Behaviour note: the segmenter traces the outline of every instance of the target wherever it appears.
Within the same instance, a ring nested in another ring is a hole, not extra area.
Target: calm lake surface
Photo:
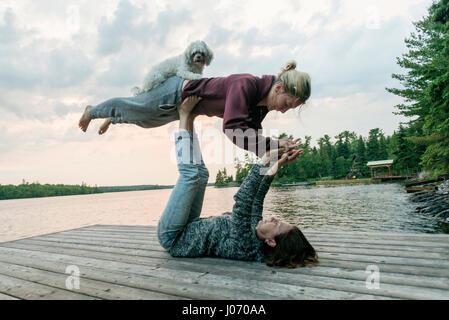
[[[272,187],[266,197],[263,216],[268,217],[273,215],[304,228],[331,231],[349,231],[417,233],[449,233],[447,227],[436,221],[432,217],[415,212],[415,205],[408,201],[409,196],[402,185],[392,183],[359,185],[296,187]],[[0,201],[0,242],[13,240],[98,224],[131,225],[156,225],[172,190],[160,190],[140,191],[27,199],[7,200]],[[233,196],[239,188],[223,188],[207,187],[202,217],[219,215],[227,211],[232,211]]]

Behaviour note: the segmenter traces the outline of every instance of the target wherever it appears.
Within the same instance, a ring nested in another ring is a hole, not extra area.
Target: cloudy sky
[[[250,73],[255,75],[276,74],[286,61],[294,59],[298,62],[298,69],[309,73],[312,78],[312,96],[302,113],[293,110],[283,114],[270,113],[262,124],[268,135],[283,132],[299,137],[312,136],[314,141],[326,134],[333,136],[347,129],[367,137],[370,129],[378,127],[390,136],[404,118],[391,114],[400,99],[386,92],[385,87],[399,87],[390,75],[401,71],[395,59],[407,51],[403,40],[415,30],[412,23],[425,16],[432,0],[289,0],[269,1],[261,0],[233,1],[101,0],[97,1],[15,0],[1,0],[0,8],[0,184],[19,184],[24,179],[29,182],[101,185],[174,184],[177,177],[171,136],[177,122],[155,129],[144,129],[130,125],[114,125],[103,137],[96,134],[101,120],[92,121],[87,133],[80,132],[77,123],[86,104],[95,105],[111,97],[130,96],[132,87],[140,85],[144,76],[151,66],[165,59],[181,53],[190,42],[199,39],[206,41],[216,56],[204,73],[205,77],[224,76],[236,73]],[[233,173],[232,158],[244,154],[235,150],[220,132],[222,119],[202,116],[197,120],[205,161],[210,170],[211,181],[215,180],[216,171],[225,166]]]

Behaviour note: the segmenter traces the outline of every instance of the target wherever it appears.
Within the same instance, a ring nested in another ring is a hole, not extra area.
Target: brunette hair
[[[308,73],[302,72],[296,70],[297,65],[296,61],[292,60],[286,63],[281,69],[279,73],[275,78],[274,84],[281,82],[284,83],[285,92],[293,95],[296,97],[300,98],[301,102],[304,103],[308,100],[311,94],[311,79]]]
[[[319,261],[315,250],[305,237],[298,227],[294,226],[291,230],[285,233],[275,236],[276,247],[272,247],[264,242],[261,249],[265,259],[266,264],[269,266],[282,266],[291,268],[317,265]]]

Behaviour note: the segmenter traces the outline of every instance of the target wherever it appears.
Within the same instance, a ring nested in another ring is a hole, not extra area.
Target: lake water
[[[415,212],[415,205],[408,201],[409,196],[402,185],[392,183],[359,185],[295,187],[271,187],[265,200],[264,216],[268,217],[273,215],[304,228],[332,231],[371,231],[413,233],[449,233],[446,227],[429,216]],[[0,242],[56,232],[97,224],[136,225],[156,225],[172,189],[156,190],[40,198],[9,200],[0,201]],[[227,211],[232,211],[233,196],[239,188],[223,188],[207,187],[202,216],[215,216]]]

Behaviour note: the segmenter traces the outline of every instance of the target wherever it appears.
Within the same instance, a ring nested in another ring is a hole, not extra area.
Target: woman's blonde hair
[[[274,84],[281,82],[284,83],[284,88],[285,92],[293,95],[296,97],[300,98],[301,102],[304,103],[307,101],[311,94],[311,79],[308,73],[302,72],[295,70],[297,65],[296,61],[292,60],[286,63],[281,69],[280,73],[276,76]]]

